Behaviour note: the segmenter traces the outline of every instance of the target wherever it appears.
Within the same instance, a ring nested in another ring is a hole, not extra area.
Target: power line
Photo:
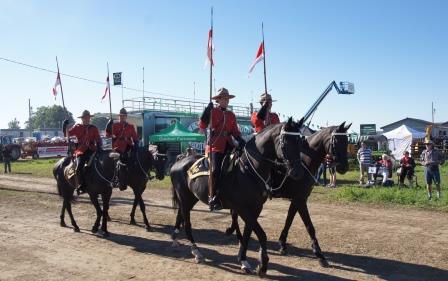
[[[16,64],[27,67],[46,72],[57,74],[57,72],[56,71],[37,66],[21,62],[6,58],[0,57],[0,60],[6,61],[11,63]],[[60,75],[76,79],[93,83],[97,84],[106,85],[106,82],[90,79],[70,74],[64,73],[60,73]],[[144,93],[155,95],[174,98],[185,99],[185,97],[183,97],[172,95],[161,93],[149,91],[144,91]],[[140,93],[142,93],[142,89],[136,89],[128,87],[123,87],[123,89]]]

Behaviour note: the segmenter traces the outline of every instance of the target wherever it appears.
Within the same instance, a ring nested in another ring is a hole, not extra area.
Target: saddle
[[[196,161],[187,171],[187,174],[190,181],[199,177],[204,176],[209,176],[209,157],[203,156]],[[238,158],[236,152],[231,152],[233,153],[226,154],[222,162],[221,171],[221,178],[226,176],[233,171],[235,166]]]
[[[64,177],[69,181],[75,176],[77,167],[76,163],[73,158],[72,158],[70,162],[64,169]],[[96,154],[97,153],[94,153],[90,156],[89,161],[87,161],[83,169],[83,171],[86,167],[90,167],[93,161]]]

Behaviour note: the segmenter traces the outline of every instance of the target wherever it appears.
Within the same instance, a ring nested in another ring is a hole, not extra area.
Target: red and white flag
[[[249,72],[250,73],[252,72],[257,63],[261,61],[264,57],[264,43],[263,41],[260,45],[256,55],[256,57],[254,61],[250,67]]]
[[[210,28],[208,36],[207,51],[206,66],[209,62],[213,66],[214,64],[212,56],[212,52],[214,51],[213,38],[213,30],[211,29]]]
[[[103,97],[102,95],[102,100],[104,100],[110,88],[109,76],[107,76],[107,79],[105,91]]]
[[[61,83],[60,74],[58,71],[56,81],[54,86],[52,90],[53,90],[53,94],[56,101],[57,93],[58,95],[57,88],[58,86],[61,87]]]

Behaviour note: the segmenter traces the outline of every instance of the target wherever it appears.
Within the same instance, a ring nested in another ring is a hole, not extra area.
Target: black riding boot
[[[86,187],[85,184],[84,178],[81,171],[77,171],[75,175],[76,179],[77,186],[76,189],[77,194],[79,195],[86,192],[85,187]]]
[[[222,206],[217,194],[216,189],[217,184],[217,180],[215,177],[213,180],[213,184],[210,177],[209,178],[209,182],[210,190],[208,199],[209,207],[210,211],[217,211],[222,209]]]

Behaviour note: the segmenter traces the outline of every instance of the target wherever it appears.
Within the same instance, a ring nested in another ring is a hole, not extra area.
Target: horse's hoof
[[[93,226],[91,230],[92,233],[97,233],[99,228],[100,227],[94,226]]]
[[[137,225],[136,221],[133,219],[131,219],[130,224],[133,225]]]
[[[61,227],[67,227],[66,223],[63,221],[61,221],[60,224]]]
[[[287,255],[287,249],[285,247],[281,247],[279,250],[279,254],[282,255]]]
[[[325,259],[321,259],[323,258],[319,259],[319,263],[321,267],[329,267],[329,264],[327,260]]]
[[[110,216],[108,216],[107,219],[108,222],[111,222],[112,221]]]
[[[253,271],[251,265],[246,261],[248,260],[243,260],[245,261],[241,261],[241,269],[244,273],[249,274],[253,274]]]
[[[201,252],[200,252],[198,248],[196,248],[196,247],[192,249],[191,252],[195,258],[195,262],[199,264],[200,263],[204,262],[205,259]]]
[[[234,232],[234,229],[230,227],[226,229],[225,233],[228,237],[229,236]]]
[[[152,230],[151,226],[147,225],[145,228],[147,232],[152,232]]]
[[[80,232],[80,228],[77,226],[76,226],[73,228],[74,232]]]
[[[258,276],[262,278],[264,278],[266,275],[267,269],[262,267],[261,265],[258,265],[256,271]]]
[[[109,232],[107,231],[103,231],[102,233],[102,237],[105,238],[110,236]]]

